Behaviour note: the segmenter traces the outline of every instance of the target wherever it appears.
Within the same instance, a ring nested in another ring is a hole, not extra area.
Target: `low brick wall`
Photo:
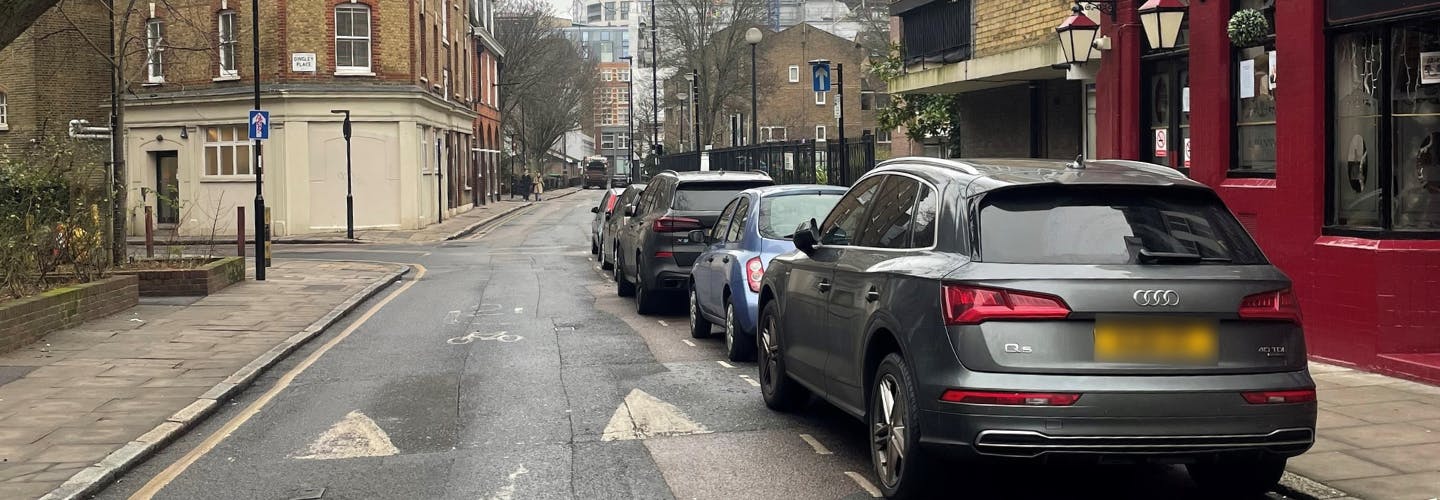
[[[135,275],[139,280],[139,295],[144,296],[206,296],[245,279],[245,260],[239,257],[227,257],[218,259],[197,268],[178,270],[139,270],[117,271],[116,274]]]
[[[45,334],[55,330],[73,327],[85,321],[106,316],[129,309],[138,303],[139,295],[138,279],[134,276],[118,275],[88,283],[54,289],[35,296],[0,304],[0,353],[10,352],[38,340]]]

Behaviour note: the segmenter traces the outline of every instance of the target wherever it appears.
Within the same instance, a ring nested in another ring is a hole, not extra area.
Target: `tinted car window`
[[[726,241],[733,242],[740,241],[744,233],[744,228],[749,217],[750,205],[748,198],[742,198],[737,206],[734,219],[726,235]]]
[[[719,211],[741,191],[752,188],[771,185],[770,181],[764,182],[696,182],[681,184],[675,192],[670,208],[681,211]]]
[[[763,198],[760,203],[759,231],[763,237],[773,239],[789,239],[799,225],[811,219],[819,219],[825,217],[841,198],[843,193],[828,192],[824,193],[790,194]]]
[[[1265,260],[1253,241],[1218,198],[1211,193],[1186,190],[1170,190],[1029,188],[1000,191],[986,196],[979,210],[979,238],[983,261],[1008,263],[1095,264],[1133,264],[1154,261],[1154,256],[1191,257],[1200,263],[1264,264]],[[1149,254],[1148,258],[1141,255],[1142,250]]]
[[[935,244],[936,226],[936,220],[938,213],[939,198],[937,192],[921,182],[916,207],[916,214],[912,221],[910,248],[926,248]]]
[[[729,226],[734,217],[735,211],[740,202],[740,199],[735,199],[726,207],[715,224],[711,229],[710,234],[713,241],[724,241]]]
[[[850,245],[852,237],[860,232],[863,222],[865,208],[870,203],[879,187],[885,176],[876,176],[865,180],[850,189],[838,203],[826,219],[824,224],[821,228],[821,244],[836,245]]]
[[[878,248],[904,248],[909,245],[911,225],[918,187],[918,182],[908,177],[892,175],[885,182],[879,191],[871,207],[867,210],[865,227],[860,237],[855,239],[854,245]]]

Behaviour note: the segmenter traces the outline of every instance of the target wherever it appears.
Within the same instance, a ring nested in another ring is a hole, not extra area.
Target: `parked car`
[[[758,318],[758,298],[763,274],[772,257],[795,250],[790,236],[801,222],[825,216],[846,191],[844,187],[817,185],[785,185],[750,189],[742,192],[726,206],[711,230],[695,230],[689,236],[690,241],[703,241],[708,246],[692,268],[688,311],[692,336],[698,338],[709,337],[715,323],[723,327],[727,355],[733,361],[749,361],[754,355],[754,334]]]
[[[625,187],[630,183],[629,175],[618,174],[611,177],[610,187],[615,188],[619,188],[623,189]]]
[[[591,236],[592,244],[591,253],[596,255],[600,254],[600,242],[604,240],[603,232],[606,222],[612,215],[620,194],[623,194],[623,189],[616,189],[612,188],[607,190],[600,200],[599,205],[592,207],[591,212],[595,214],[591,224]]]
[[[712,227],[727,203],[739,192],[750,188],[772,185],[773,181],[765,173],[743,172],[683,172],[665,171],[650,179],[647,187],[636,203],[624,208],[631,218],[620,234],[615,270],[617,293],[621,296],[635,295],[637,313],[648,314],[655,312],[664,295],[679,295],[688,289],[690,268],[705,247],[702,242],[692,241],[688,238],[690,231]]]
[[[618,241],[622,228],[626,227],[630,218],[624,212],[624,208],[633,205],[645,188],[647,184],[631,184],[623,190],[616,204],[616,212],[605,222],[600,250],[601,258],[601,268],[605,270],[612,270],[618,248]]]
[[[1213,190],[1163,166],[1128,161],[946,160],[907,158],[887,161],[857,182],[823,221],[798,228],[793,240],[800,251],[775,258],[764,274],[760,299],[759,368],[764,402],[773,409],[793,409],[811,392],[867,423],[873,467],[884,495],[915,497],[939,454],[971,459],[1124,461],[1185,464],[1193,480],[1213,498],[1235,498],[1269,490],[1281,476],[1287,460],[1311,448],[1316,421],[1315,385],[1308,372],[1299,307],[1289,279],[1271,264]]]

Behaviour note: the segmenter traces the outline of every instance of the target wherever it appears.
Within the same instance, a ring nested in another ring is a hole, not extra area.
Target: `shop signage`
[[[315,53],[292,53],[292,72],[308,72],[312,73],[316,71],[317,66]]]
[[[1191,168],[1191,139],[1187,137],[1183,139],[1183,164],[1184,168]]]
[[[1154,130],[1154,156],[1157,158],[1164,158],[1168,156],[1167,129],[1161,129]]]
[[[1327,0],[1326,12],[1328,24],[1342,24],[1406,14],[1433,9],[1440,10],[1440,0]]]

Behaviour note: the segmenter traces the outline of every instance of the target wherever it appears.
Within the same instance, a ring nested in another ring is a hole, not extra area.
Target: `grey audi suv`
[[[1279,480],[1287,459],[1305,452],[1313,444],[1316,413],[1314,384],[1308,372],[1299,308],[1288,277],[1272,265],[1214,192],[1166,167],[1129,161],[951,160],[904,158],[885,162],[858,181],[822,222],[803,223],[793,235],[798,251],[775,258],[763,277],[757,342],[763,398],[770,408],[793,411],[813,393],[867,423],[873,467],[887,497],[915,497],[938,460],[1068,461],[1184,464],[1200,489],[1225,497],[1267,491]]]

